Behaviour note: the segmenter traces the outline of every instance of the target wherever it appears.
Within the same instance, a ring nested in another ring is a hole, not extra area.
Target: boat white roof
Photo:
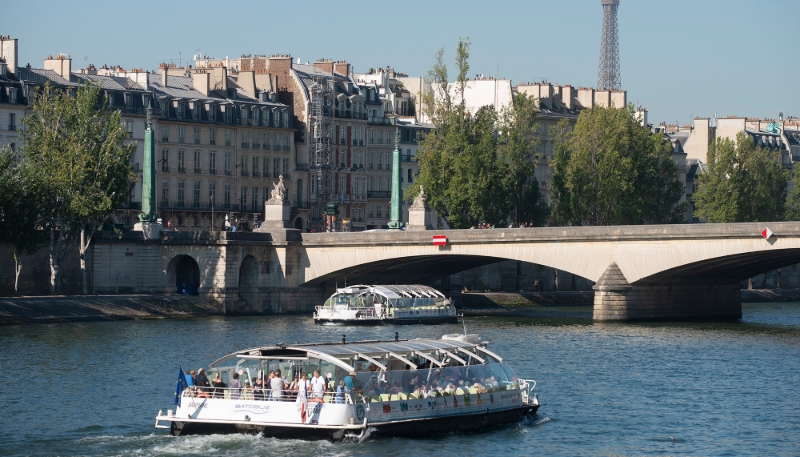
[[[382,341],[364,341],[340,344],[319,343],[303,344],[281,344],[249,349],[233,353],[218,360],[211,364],[212,368],[222,362],[231,358],[275,359],[296,358],[314,358],[327,361],[348,370],[354,370],[349,361],[355,359],[382,358],[388,355],[410,356],[418,352],[429,354],[439,351],[457,353],[463,348],[474,354],[476,350],[502,362],[501,358],[483,347],[488,343],[476,338],[471,341],[467,338],[455,339],[425,339]]]
[[[390,299],[405,298],[445,298],[444,294],[432,287],[417,284],[411,285],[356,285],[337,289],[337,293],[361,293],[370,292],[382,295]]]

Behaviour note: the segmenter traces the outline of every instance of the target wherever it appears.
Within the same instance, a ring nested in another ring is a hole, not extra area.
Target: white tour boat
[[[176,392],[176,409],[157,413],[156,428],[169,428],[173,435],[212,433],[260,433],[264,436],[338,440],[347,438],[360,439],[370,435],[418,437],[453,431],[474,431],[533,417],[539,408],[538,398],[533,393],[536,381],[518,378],[500,356],[489,350],[477,335],[456,335],[433,339],[371,341],[299,344],[284,344],[248,349],[230,354],[211,364],[207,378],[213,380],[218,374],[226,386],[214,388],[185,387],[180,380]],[[287,386],[293,379],[320,373],[326,383],[344,384],[339,391],[315,391],[312,383],[306,394],[289,389],[269,390],[230,387],[235,374],[258,384],[257,377],[266,380],[269,373],[279,371]]]
[[[338,289],[322,306],[315,307],[314,320],[318,323],[368,324],[432,324],[457,322],[457,312],[451,301],[440,292],[432,287],[421,285],[357,285]]]

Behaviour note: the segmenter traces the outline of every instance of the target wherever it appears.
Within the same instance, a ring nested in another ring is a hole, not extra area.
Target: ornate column
[[[400,141],[400,132],[398,126],[395,133],[395,147],[393,152],[392,171],[391,203],[390,218],[388,225],[390,230],[400,230],[402,226],[402,210],[401,167],[399,143]]]
[[[142,211],[139,215],[139,222],[134,225],[134,230],[144,232],[144,239],[155,239],[160,238],[161,224],[157,222],[156,203],[156,189],[155,185],[156,175],[155,148],[155,135],[152,126],[152,118],[153,112],[152,103],[148,103],[147,112],[146,128],[144,138],[143,165],[142,190]]]

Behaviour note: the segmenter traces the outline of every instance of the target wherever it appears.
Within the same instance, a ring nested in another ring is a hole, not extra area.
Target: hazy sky
[[[156,69],[159,63],[168,59],[190,58],[197,51],[215,57],[286,53],[305,62],[325,58],[349,60],[357,71],[387,65],[411,75],[424,75],[433,63],[436,50],[444,46],[446,61],[451,64],[459,37],[471,38],[471,74],[497,75],[519,82],[541,80],[576,86],[596,86],[602,21],[601,0],[493,0],[364,2],[278,1],[238,2],[213,1],[141,0],[134,2],[74,0],[40,0],[32,3],[3,0],[0,16],[0,34],[19,38],[19,62],[41,68],[47,54],[68,53],[73,57],[73,71],[90,63]],[[620,0],[619,27],[622,84],[630,102],[645,105],[653,124],[661,121],[687,123],[695,116],[732,115],[775,118],[779,114],[800,116],[800,42],[796,34],[800,8],[799,0]]]

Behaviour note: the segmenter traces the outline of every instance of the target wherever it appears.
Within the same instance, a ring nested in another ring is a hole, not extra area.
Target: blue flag
[[[185,376],[181,366],[179,366],[178,380],[176,384],[174,403],[180,407],[182,393],[187,387],[188,389],[188,384]]]

